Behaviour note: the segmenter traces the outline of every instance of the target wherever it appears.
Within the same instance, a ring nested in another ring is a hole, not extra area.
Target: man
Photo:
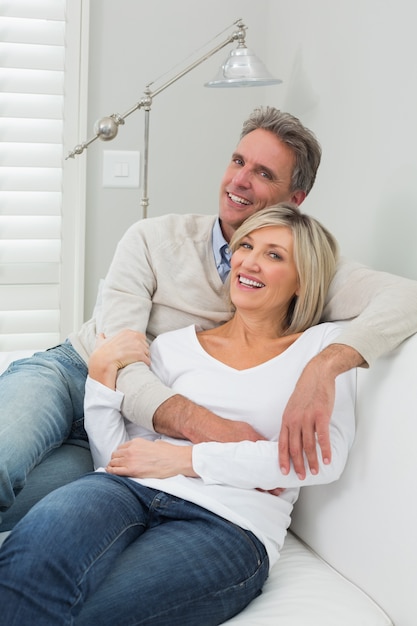
[[[281,201],[302,202],[313,186],[322,151],[313,134],[292,116],[269,107],[255,111],[244,125],[241,139],[221,182],[219,218],[200,215],[169,215],[139,222],[130,228],[119,244],[105,281],[100,319],[89,321],[64,344],[15,366],[0,378],[0,461],[3,477],[0,505],[7,508],[13,501],[13,489],[23,486],[27,472],[51,450],[82,425],[86,362],[94,347],[97,332],[103,331],[109,338],[120,329],[129,328],[145,332],[150,340],[161,332],[195,323],[207,328],[225,321],[230,316],[223,283],[228,272],[227,243],[234,231],[249,214]],[[308,364],[285,411],[279,445],[281,470],[288,473],[290,457],[301,478],[305,476],[303,449],[313,473],[317,471],[315,440],[317,434],[326,463],[331,461],[328,433],[328,423],[333,405],[334,382],[337,375],[353,367],[371,362],[383,352],[391,349],[417,330],[417,283],[350,264],[342,264],[332,284],[326,308],[326,320],[356,319],[341,333],[338,343],[330,346]],[[256,440],[260,436],[244,421],[230,422],[194,404],[162,384],[142,362],[126,367],[119,375],[118,386],[125,394],[123,409],[126,417],[162,433],[188,439],[194,442],[213,440],[221,441]],[[133,440],[124,450],[120,463],[132,476],[136,445]],[[57,477],[63,468],[53,467]]]
[[[340,335],[340,343],[331,345],[309,364],[299,382],[285,413],[280,439],[280,462],[284,473],[288,472],[290,455],[299,475],[305,477],[303,448],[306,453],[311,471],[317,471],[316,434],[320,443],[324,460],[332,460],[328,437],[328,423],[333,406],[334,382],[337,375],[351,368],[372,362],[383,352],[393,348],[407,336],[417,330],[417,283],[369,270],[353,263],[343,263],[340,267],[329,294],[326,310],[326,320],[357,319]],[[235,229],[252,213],[277,202],[287,200],[301,204],[313,185],[322,153],[315,137],[294,118],[273,108],[267,108],[254,112],[244,125],[241,140],[233,154],[220,186],[219,221],[214,224],[213,236],[217,243],[218,270],[222,273],[221,248],[225,247]],[[224,321],[225,308],[211,295],[219,295],[207,266],[199,267],[197,259],[186,258],[187,237],[195,249],[201,242],[202,230],[190,216],[173,216],[135,226],[117,252],[106,281],[105,314],[106,324],[103,329],[107,335],[113,335],[120,326],[120,311],[127,294],[120,295],[120,285],[126,265],[145,268],[142,274],[148,274],[149,265],[156,269],[158,278],[167,273],[174,288],[171,302],[167,305],[169,285],[158,286],[152,309],[156,318],[163,318],[160,304],[169,306],[165,323],[171,327],[196,321],[205,326],[211,310],[210,324]],[[126,416],[162,433],[190,439],[195,442],[210,440],[256,439],[257,435],[244,422],[238,426],[223,420],[162,387],[145,372],[141,374],[143,383],[138,385],[138,373],[145,368],[140,364],[128,368],[119,375],[118,387],[127,394],[123,406]],[[139,284],[133,276],[133,283],[126,286],[127,292],[134,291],[138,296],[143,288],[155,295],[153,281]],[[134,465],[135,443],[131,442],[120,462]],[[126,326],[143,313],[137,304],[137,310],[123,321]],[[151,315],[151,324],[147,326],[150,339],[157,333]],[[196,281],[203,281],[204,299],[198,302],[202,295],[199,287],[194,291]],[[171,317],[177,308],[185,316],[174,322]],[[142,259],[142,251],[147,249],[152,258]],[[188,284],[186,293],[176,290]],[[157,293],[163,289],[162,304]],[[126,247],[133,251],[124,258]],[[208,223],[202,232],[208,237]],[[407,315],[397,315],[400,310],[407,311]],[[143,331],[145,320],[137,328]],[[155,239],[154,228],[160,232]],[[164,256],[169,259],[164,267]]]

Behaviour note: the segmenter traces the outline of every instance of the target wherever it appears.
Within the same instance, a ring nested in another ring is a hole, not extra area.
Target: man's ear
[[[294,192],[291,197],[291,202],[292,202],[299,206],[303,202],[306,197],[306,193],[304,191],[298,190]]]

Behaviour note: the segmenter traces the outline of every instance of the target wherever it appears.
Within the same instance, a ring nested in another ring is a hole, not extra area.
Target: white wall
[[[324,222],[338,237],[344,255],[380,269],[417,279],[417,161],[416,157],[417,125],[417,75],[415,67],[417,56],[417,39],[415,35],[416,9],[413,0],[281,0],[270,3],[271,16],[268,35],[269,47],[268,63],[272,68],[279,64],[284,80],[283,107],[301,118],[306,125],[315,131],[323,146],[323,159],[315,188],[303,207]]]
[[[320,219],[338,236],[343,254],[381,269],[417,278],[417,189],[417,164],[414,155],[416,135],[417,91],[416,75],[417,41],[414,35],[414,10],[412,0],[257,0],[175,0],[90,0],[89,127],[92,131],[95,120],[114,112],[123,113],[142,96],[144,86],[193,53],[240,16],[248,25],[247,42],[266,63],[271,72],[285,81],[283,85],[259,89],[211,90],[201,86],[214,75],[230,46],[154,99],[151,117],[151,143],[149,189],[149,216],[172,212],[217,212],[218,184],[228,159],[237,142],[242,122],[257,104],[271,104],[295,114],[316,133],[323,146],[324,156],[315,187],[303,208]],[[102,150],[143,150],[143,111],[139,111],[130,116],[112,143],[95,142],[82,157],[88,160],[86,279],[86,317],[91,314],[97,282],[106,272],[118,240],[129,225],[141,217],[140,190],[103,189],[101,182]]]

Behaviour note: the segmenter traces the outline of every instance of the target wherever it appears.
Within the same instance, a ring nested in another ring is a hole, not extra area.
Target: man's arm
[[[290,398],[283,415],[279,441],[279,459],[281,471],[286,475],[290,470],[290,460],[292,461],[295,471],[300,478],[306,478],[303,450],[307,458],[311,473],[316,474],[319,470],[316,441],[320,446],[323,464],[331,464],[331,450],[329,432],[329,425],[334,406],[335,390],[335,381],[337,376],[353,368],[364,364],[364,359],[358,352],[349,346],[338,344],[331,344],[310,361],[304,369]]]
[[[206,327],[227,320],[227,305],[220,287],[217,298],[213,286],[206,283],[211,272],[205,265],[211,257],[211,238],[212,218],[205,216],[203,222],[196,222],[197,241],[207,238],[208,255],[192,248],[193,244],[188,234],[178,230],[175,221],[150,219],[131,226],[118,245],[103,287],[102,302],[102,326],[100,330],[110,337],[127,328],[154,335],[195,322],[202,324],[202,314]],[[261,436],[244,422],[234,422],[221,418],[178,395],[143,363],[135,363],[120,370],[117,385],[124,394],[122,411],[128,419],[149,429],[179,438],[189,438],[194,442],[217,440],[222,441],[257,440]]]
[[[246,440],[254,441],[266,439],[245,422],[228,420],[220,417],[180,395],[175,395],[167,400],[156,410],[153,420],[154,431],[176,438],[183,438],[195,443],[214,441],[221,442],[234,442]]]
[[[417,331],[417,282],[398,276],[372,270],[360,264],[342,260],[330,287],[323,317],[325,321],[351,320],[342,330],[335,343],[326,348],[306,366],[284,412],[279,442],[281,471],[289,471],[291,459],[299,475],[305,475],[303,449],[312,472],[318,470],[316,450],[312,443],[317,435],[323,459],[331,460],[328,427],[334,399],[334,384],[337,376],[353,367],[370,365],[376,358],[398,346],[401,342]]]
[[[368,366],[382,355],[394,349],[407,338],[417,332],[417,282],[400,276],[374,270],[355,262],[341,260],[334,278],[330,286],[322,319],[326,321],[340,322],[349,320],[349,324],[343,325],[337,341],[353,348],[361,355]]]

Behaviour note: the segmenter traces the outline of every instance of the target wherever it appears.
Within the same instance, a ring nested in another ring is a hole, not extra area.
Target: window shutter
[[[0,46],[0,350],[5,351],[16,349],[40,349],[56,345],[80,320],[73,319],[62,328],[63,309],[67,306],[66,301],[80,300],[80,294],[65,296],[62,277],[68,275],[67,265],[71,266],[71,251],[64,259],[62,241],[66,235],[64,228],[68,228],[70,238],[84,232],[71,233],[72,227],[63,220],[63,149],[65,133],[65,109],[64,95],[68,87],[67,67],[79,66],[71,61],[71,55],[79,56],[79,49],[66,49],[66,41],[78,41],[77,37],[69,36],[68,8],[77,6],[80,15],[81,0],[0,0],[0,27],[2,35]],[[80,76],[73,76],[73,89],[78,93]],[[81,205],[73,208],[79,221],[83,210]],[[80,30],[81,20],[76,18],[70,27]],[[73,276],[69,284],[76,282]]]

